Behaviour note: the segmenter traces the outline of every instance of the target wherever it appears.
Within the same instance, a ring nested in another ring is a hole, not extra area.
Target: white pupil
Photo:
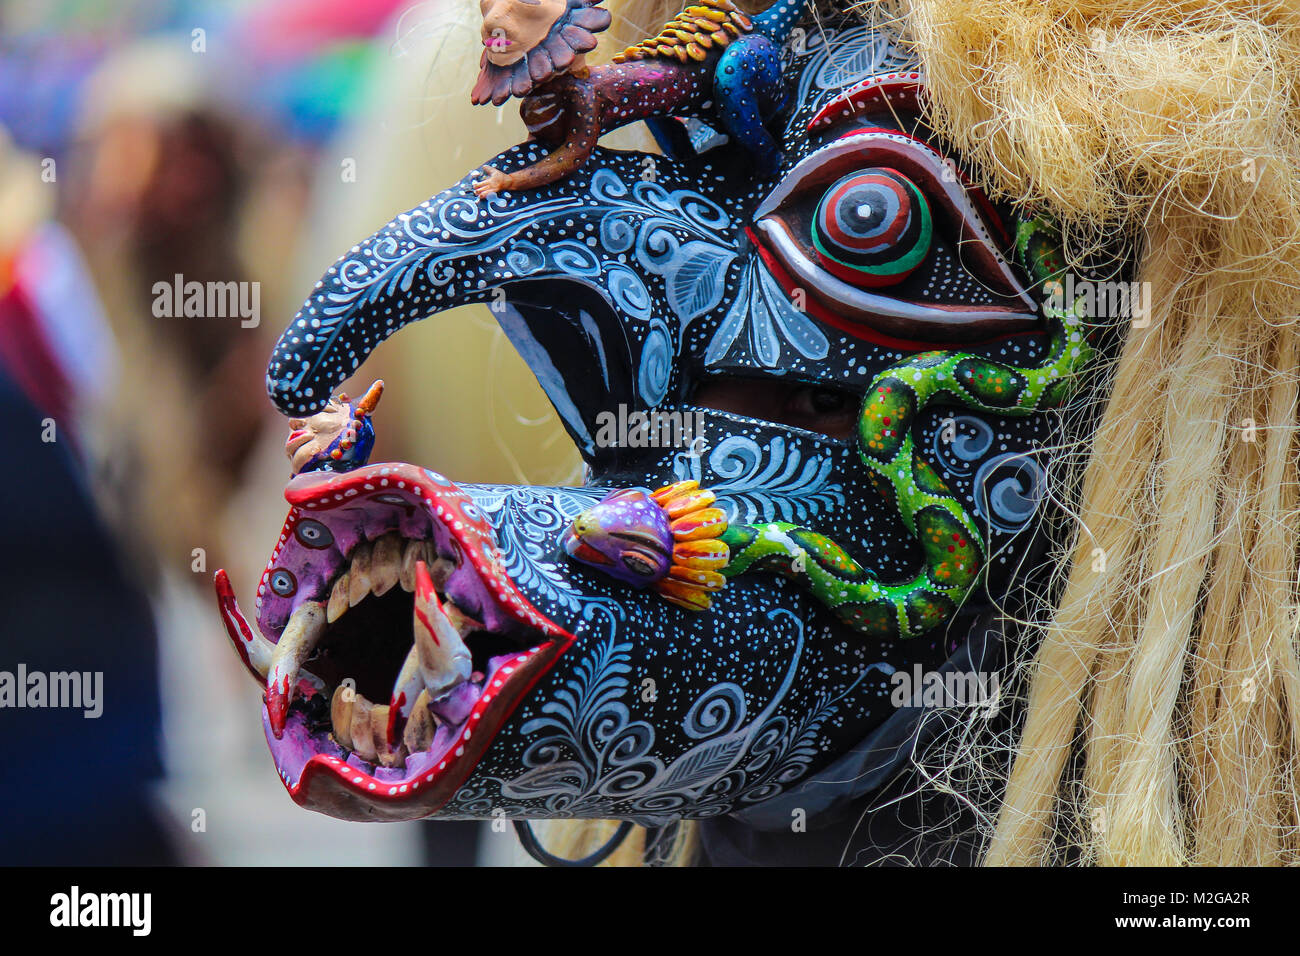
[[[865,203],[860,205],[856,209],[856,214],[861,218],[866,219],[870,217],[872,212],[872,208],[870,204]]]

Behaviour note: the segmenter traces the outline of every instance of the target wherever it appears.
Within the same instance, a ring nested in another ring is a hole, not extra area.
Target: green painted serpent
[[[1045,308],[1050,342],[1040,365],[1022,368],[957,351],[927,351],[907,358],[878,373],[868,389],[858,423],[858,450],[879,491],[892,503],[923,551],[923,566],[911,579],[887,584],[852,559],[838,544],[824,535],[790,523],[732,524],[719,538],[730,547],[730,559],[720,572],[727,579],[754,570],[776,571],[798,581],[856,631],[883,639],[916,636],[947,621],[982,579],[986,568],[985,545],[970,513],[918,453],[911,431],[918,415],[932,403],[946,398],[974,410],[1005,416],[1024,416],[1060,406],[1071,395],[1080,370],[1095,352],[1085,337],[1078,301],[1063,310],[1049,302]],[[1052,283],[1062,270],[1058,236],[1043,219],[1031,219],[1018,225],[1016,252],[1036,283]]]
[[[1079,372],[1095,351],[1085,338],[1079,300],[1063,309],[1051,297],[1044,307],[1049,329],[1049,344],[1039,365],[1021,368],[958,351],[929,351],[906,358],[876,375],[866,393],[858,423],[858,450],[879,492],[891,502],[919,544],[924,558],[921,569],[907,581],[886,584],[826,535],[786,522],[728,525],[714,493],[692,481],[681,481],[649,493],[634,488],[613,492],[577,517],[565,538],[564,549],[573,558],[638,587],[649,586],[674,603],[695,611],[709,608],[711,593],[723,589],[728,579],[752,571],[778,572],[799,582],[857,632],[883,639],[912,637],[945,623],[982,579],[986,568],[985,546],[972,516],[916,450],[912,430],[918,414],[942,398],[975,410],[1006,416],[1024,416],[1060,406],[1074,389]],[[1035,218],[1018,225],[1015,250],[1036,284],[1050,285],[1063,269],[1057,235],[1045,221]]]

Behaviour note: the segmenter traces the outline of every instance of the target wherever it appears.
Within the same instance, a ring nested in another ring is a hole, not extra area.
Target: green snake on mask
[[[796,580],[851,627],[865,635],[882,639],[912,638],[946,622],[982,580],[986,569],[986,549],[972,515],[918,452],[912,432],[917,416],[934,403],[945,399],[974,410],[1004,416],[1025,416],[1062,406],[1075,389],[1080,371],[1095,353],[1086,338],[1079,300],[1063,308],[1050,300],[1044,306],[1050,344],[1038,365],[1019,367],[958,351],[930,351],[910,356],[878,373],[867,390],[857,426],[858,450],[878,491],[892,504],[923,553],[923,565],[911,579],[889,584],[856,562],[831,538],[792,523],[731,524],[720,538],[730,547],[730,559],[721,572],[727,579],[755,570],[775,572]],[[1058,234],[1043,218],[1020,222],[1015,243],[1017,255],[1036,284],[1052,284],[1063,268]]]

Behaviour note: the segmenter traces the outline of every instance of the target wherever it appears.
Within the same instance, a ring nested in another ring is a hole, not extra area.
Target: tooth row
[[[371,593],[381,596],[398,584],[407,592],[415,591],[415,566],[418,561],[425,561],[436,587],[443,588],[454,567],[453,562],[438,555],[434,543],[427,540],[406,540],[393,531],[371,542],[362,542],[353,551],[348,569],[336,580],[327,603],[327,621],[332,624],[351,607],[355,606]]]
[[[428,691],[421,691],[406,723],[402,738],[395,746],[388,742],[387,735],[391,707],[373,703],[349,686],[340,686],[335,690],[331,702],[331,722],[335,739],[342,747],[355,752],[365,760],[385,766],[402,766],[408,754],[426,750],[431,746],[438,724],[431,709]]]
[[[365,760],[388,767],[403,766],[408,751],[403,743],[394,748],[389,745],[387,739],[390,711],[388,705],[376,705],[349,686],[342,685],[335,690],[331,703],[331,719],[335,738],[341,746],[354,751]]]
[[[389,741],[388,732],[392,725],[392,706],[376,705],[350,686],[341,686],[336,689],[331,700],[331,721],[334,739],[343,747],[356,753],[367,761],[391,767],[403,766],[408,755],[429,750],[440,725],[446,723],[456,726],[466,719],[484,691],[476,684],[461,684],[435,705],[427,689],[420,691],[401,732],[399,740]]]
[[[439,701],[470,679],[472,672],[472,657],[459,632],[444,609],[446,605],[440,601],[428,567],[423,560],[418,560],[415,569],[415,593],[412,618],[413,642],[411,649],[399,672],[391,693],[390,704],[392,719],[388,727],[387,741],[395,747],[418,698],[423,695],[433,702]]]

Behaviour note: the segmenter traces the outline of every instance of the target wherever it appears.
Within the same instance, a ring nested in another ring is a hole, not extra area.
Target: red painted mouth
[[[564,540],[564,548],[569,555],[589,564],[600,566],[612,566],[613,561],[581,539],[570,530]]]
[[[441,808],[464,783],[510,715],[575,638],[536,609],[508,575],[491,526],[466,493],[435,473],[406,464],[379,464],[341,474],[311,473],[294,478],[285,493],[292,508],[258,590],[259,623],[275,644],[258,635],[242,617],[224,572],[217,572],[217,591],[224,624],[247,667],[265,687],[264,723],[269,746],[286,789],[298,804],[348,820],[400,820],[426,817]],[[464,653],[459,672],[434,660],[412,672],[412,619],[428,621],[432,612],[448,641]],[[414,567],[419,563],[437,591],[416,592]]]

